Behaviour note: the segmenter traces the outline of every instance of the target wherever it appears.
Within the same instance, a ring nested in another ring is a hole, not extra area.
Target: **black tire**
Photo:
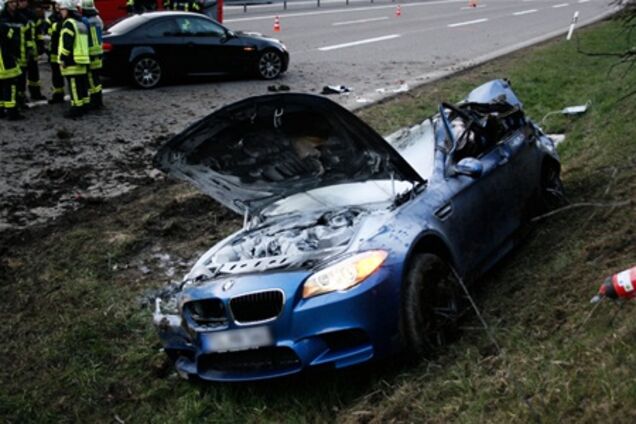
[[[539,202],[540,210],[537,212],[544,213],[556,209],[562,206],[566,203],[565,198],[565,191],[560,176],[560,171],[558,166],[548,162],[542,167],[540,187]]]
[[[164,77],[164,70],[159,60],[153,56],[146,55],[136,58],[131,65],[130,72],[130,76],[133,84],[139,88],[146,89],[151,89],[157,87],[162,81]]]
[[[257,75],[261,78],[267,80],[271,80],[279,77],[282,72],[283,66],[283,60],[282,55],[274,50],[267,50],[262,52],[257,62],[256,69]]]
[[[449,265],[436,255],[426,253],[415,256],[411,263],[402,288],[400,331],[403,347],[408,356],[418,358],[422,356],[429,357],[437,353],[440,349],[458,336],[458,321],[465,309],[466,302],[461,287],[457,281]]]

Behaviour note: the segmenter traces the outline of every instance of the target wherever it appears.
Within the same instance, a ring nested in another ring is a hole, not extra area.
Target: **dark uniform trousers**
[[[87,73],[83,74],[66,76],[70,96],[71,110],[76,111],[83,111],[90,102]]]

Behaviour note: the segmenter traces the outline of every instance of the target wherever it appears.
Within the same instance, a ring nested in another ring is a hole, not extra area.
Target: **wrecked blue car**
[[[172,358],[180,375],[216,381],[247,381],[289,375],[314,366],[342,368],[405,350],[414,355],[428,355],[449,340],[466,305],[457,276],[469,283],[489,269],[518,243],[521,231],[532,216],[556,203],[561,195],[560,164],[552,141],[525,114],[508,81],[494,80],[475,89],[459,104],[441,103],[438,113],[418,124],[384,138],[350,112],[324,97],[289,93],[253,97],[217,110],[173,138],[157,153],[155,165],[176,178],[190,182],[228,208],[243,216],[243,228],[215,245],[200,258],[174,293],[156,301],[154,321],[166,353]]]

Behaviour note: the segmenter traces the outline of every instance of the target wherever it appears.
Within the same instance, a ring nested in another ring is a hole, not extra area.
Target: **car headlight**
[[[303,289],[303,298],[307,298],[326,293],[336,291],[345,291],[359,284],[380,267],[388,255],[387,251],[377,250],[357,254],[317,272],[308,278],[304,284]]]

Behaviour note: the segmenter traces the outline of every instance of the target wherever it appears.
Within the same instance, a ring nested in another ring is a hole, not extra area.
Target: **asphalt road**
[[[567,30],[575,11],[579,11],[579,24],[589,21],[611,10],[607,0],[482,0],[477,2],[477,7],[470,7],[468,0],[445,0],[401,3],[401,16],[396,16],[397,3],[386,1],[352,1],[346,7],[344,0],[329,0],[316,9],[314,1],[289,2],[287,11],[283,11],[281,4],[249,6],[246,14],[241,7],[226,7],[224,23],[231,28],[259,32],[279,38],[288,46],[291,54],[291,74],[296,69],[324,71],[335,80],[326,82],[349,85],[357,81],[356,98],[371,98],[378,87],[390,90],[401,80],[416,83],[430,78],[440,72],[481,60],[530,44],[545,35]],[[276,16],[280,18],[281,32],[273,33],[273,23]]]
[[[227,104],[250,96],[267,94],[271,85],[285,84],[297,92],[319,93],[324,85],[346,85],[353,90],[348,96],[330,96],[348,109],[363,106],[400,88],[404,89],[462,67],[535,42],[558,31],[565,31],[575,10],[579,10],[581,22],[589,21],[609,10],[608,0],[530,0],[481,0],[477,8],[469,8],[467,1],[454,0],[405,3],[401,5],[401,17],[395,17],[396,5],[389,0],[357,1],[345,8],[344,1],[326,3],[318,10],[310,0],[300,0],[289,4],[289,10],[283,13],[281,5],[249,7],[246,14],[239,8],[228,8],[225,22],[230,28],[256,31],[271,35],[274,17],[279,14],[283,31],[275,35],[287,44],[291,52],[290,70],[275,82],[240,78],[209,78],[191,79],[151,90],[137,90],[127,87],[110,87],[105,94],[106,109],[79,120],[67,120],[60,118],[67,105],[49,105],[44,102],[36,102],[24,121],[14,122],[0,121],[0,229],[25,227],[45,222],[88,200],[93,201],[114,197],[162,176],[153,168],[151,159],[159,145],[198,119]],[[40,70],[45,95],[50,95],[50,68],[42,63]]]

